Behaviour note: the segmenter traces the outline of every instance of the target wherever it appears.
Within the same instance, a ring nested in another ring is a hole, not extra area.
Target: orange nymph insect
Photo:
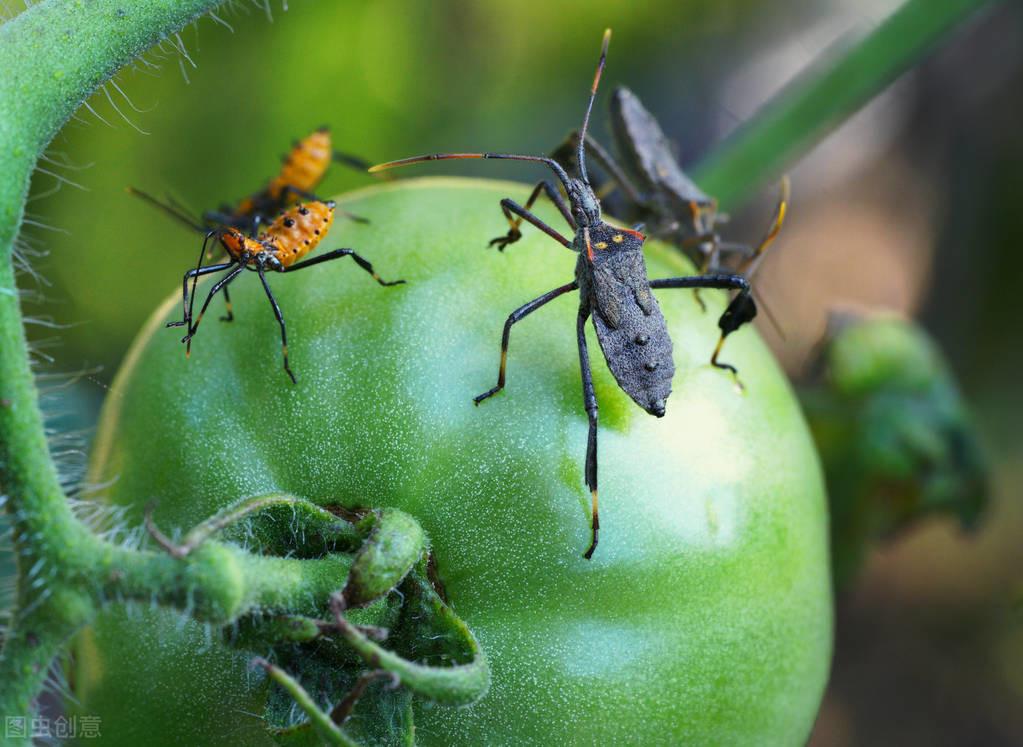
[[[282,313],[266,278],[266,271],[291,272],[349,255],[380,284],[386,286],[402,284],[404,280],[388,282],[381,279],[370,262],[351,249],[345,248],[336,249],[314,258],[302,260],[305,255],[314,250],[333,224],[336,207],[334,202],[314,200],[290,207],[274,220],[267,229],[254,238],[231,226],[206,232],[197,268],[187,271],[183,278],[183,317],[181,321],[167,323],[168,327],[186,326],[189,332],[181,340],[186,344],[186,356],[190,353],[191,341],[212,298],[220,291],[224,292],[229,314],[222,319],[230,322],[233,318],[227,287],[245,269],[258,273],[281,330],[283,366],[294,384],[297,380],[289,365],[286,328]],[[223,271],[227,272],[210,290],[193,323],[195,292],[199,276]],[[210,238],[215,238],[227,254],[227,261],[203,267],[202,262]],[[190,277],[192,281],[191,298],[188,287]]]
[[[369,164],[353,156],[333,151],[330,130],[325,126],[316,130],[304,138],[294,142],[291,149],[282,159],[281,169],[266,185],[263,189],[241,200],[235,208],[222,207],[220,211],[209,211],[204,214],[205,221],[243,228],[251,228],[267,217],[274,215],[287,206],[301,199],[312,200],[317,199],[313,193],[324,177],[332,161],[337,160],[360,170],[368,169]],[[345,216],[360,222],[366,221],[362,218],[345,212]]]
[[[136,188],[129,187],[129,192],[143,199],[185,225],[204,232],[218,226],[230,226],[243,231],[254,231],[269,221],[282,210],[300,200],[318,200],[314,192],[323,179],[332,161],[340,162],[360,171],[365,171],[370,164],[357,157],[333,150],[330,130],[325,126],[314,131],[302,139],[294,142],[290,151],[283,157],[280,170],[258,191],[239,201],[235,206],[223,205],[218,209],[203,212],[201,221],[193,217],[187,208],[171,198],[162,201]],[[345,216],[358,222],[369,222],[364,218],[339,210]]]

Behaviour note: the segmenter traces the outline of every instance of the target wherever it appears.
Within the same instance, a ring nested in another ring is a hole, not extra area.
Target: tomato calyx
[[[227,641],[242,650],[267,652],[251,661],[281,687],[271,691],[265,715],[269,730],[280,742],[307,741],[313,732],[329,744],[356,745],[363,739],[374,742],[413,734],[411,701],[414,695],[442,705],[466,705],[482,697],[490,686],[489,665],[474,635],[445,601],[424,529],[410,514],[394,509],[349,509],[335,506],[329,511],[306,500],[280,493],[239,500],[189,531],[179,544],[161,533],[148,511],[145,522],[154,541],[176,560],[183,560],[192,554],[219,552],[229,559],[234,557],[223,545],[206,541],[219,532],[235,533],[258,554],[285,555],[346,556],[347,576],[326,602],[308,610],[258,610],[236,619]],[[224,573],[224,597],[231,597],[230,573]],[[275,514],[290,509],[292,521],[283,523]],[[295,722],[292,713],[304,712],[305,720]],[[313,682],[311,690],[298,681]]]

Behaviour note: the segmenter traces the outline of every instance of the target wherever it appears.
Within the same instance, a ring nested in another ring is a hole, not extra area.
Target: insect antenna
[[[579,134],[577,156],[581,178],[587,185],[589,182],[585,162],[585,141],[591,112],[600,81],[606,62],[607,52],[611,35],[611,29],[607,28],[604,33],[601,52],[594,77],[588,102],[582,125]]]
[[[186,213],[176,204],[171,204],[162,201],[143,191],[130,186],[126,188],[128,193],[140,198],[146,202],[169,215],[176,220],[192,229],[202,233],[207,232],[207,227],[199,224],[197,221]]]
[[[555,161],[549,157],[484,152],[482,153],[447,153],[416,156],[375,165],[367,170],[371,173],[376,173],[388,169],[424,162],[438,160],[471,159],[491,159],[516,160],[543,163],[552,169],[567,190],[569,185],[569,177],[562,167]]]
[[[561,165],[550,157],[483,152],[481,153],[448,153],[421,155],[374,165],[367,170],[371,173],[377,173],[385,170],[428,161],[463,159],[495,159],[529,161],[546,164],[553,171],[564,186],[567,192],[571,193],[569,177]],[[584,143],[593,104],[605,64],[611,33],[611,29],[606,29],[604,34],[602,48],[579,138],[578,156],[582,178],[588,185],[588,179],[585,167]]]

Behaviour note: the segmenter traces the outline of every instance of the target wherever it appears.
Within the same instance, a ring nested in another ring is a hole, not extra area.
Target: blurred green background
[[[21,277],[45,385],[70,476],[75,474],[99,405],[130,341],[150,311],[173,290],[198,251],[198,238],[124,193],[127,185],[175,195],[198,210],[236,199],[262,186],[293,139],[324,123],[332,127],[336,147],[375,161],[437,150],[549,151],[579,122],[603,27],[614,27],[604,91],[621,82],[635,90],[681,146],[682,163],[696,163],[795,75],[865,34],[898,5],[894,0],[651,0],[647,2],[308,2],[291,0],[288,12],[272,0],[272,23],[262,5],[242,1],[180,34],[187,58],[170,42],[97,94],[57,138],[34,184],[26,240],[35,277]],[[794,187],[789,223],[759,278],[762,292],[786,332],[783,339],[767,325],[761,330],[795,379],[802,375],[832,307],[885,306],[922,319],[949,356],[995,464],[993,505],[975,535],[963,536],[949,520],[934,520],[896,539],[873,557],[857,583],[840,596],[835,669],[813,745],[891,744],[1023,744],[1023,608],[1020,482],[1023,477],[1023,396],[1016,380],[1023,353],[1020,342],[1023,163],[1023,7],[996,3],[953,35],[942,48],[818,146],[791,171]],[[760,198],[734,212],[729,237],[758,239],[774,201],[770,185],[761,185]],[[424,166],[421,173],[462,173],[535,180],[540,174],[528,165],[493,163]],[[372,178],[334,166],[320,192],[328,194],[371,184]],[[604,101],[598,101],[594,132],[605,139]],[[8,17],[23,6],[0,3]],[[495,205],[495,232],[503,222]]]

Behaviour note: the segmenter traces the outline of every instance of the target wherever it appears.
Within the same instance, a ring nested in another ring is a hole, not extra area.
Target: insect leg
[[[190,318],[188,284],[189,279],[220,271],[230,267],[235,263],[231,262],[201,268],[191,269],[184,274],[183,279],[183,321],[167,322],[166,327],[176,327],[187,326],[190,322]]]
[[[261,213],[256,213],[246,220],[248,231],[250,238],[257,239],[259,234],[260,229],[264,221],[264,217]]]
[[[292,196],[309,201],[322,201],[317,195],[290,185],[285,185],[282,189],[282,196]],[[370,224],[370,219],[355,214],[336,206],[335,212],[357,223]]]
[[[385,281],[377,274],[371,263],[353,250],[345,248],[340,248],[326,253],[317,257],[299,262],[285,269],[284,272],[292,272],[324,262],[343,257],[351,256],[356,263],[367,272],[382,286],[391,286],[405,284],[406,280]]]
[[[474,404],[478,405],[484,400],[492,396],[504,388],[507,357],[510,335],[512,325],[524,318],[534,311],[567,292],[578,289],[578,284],[574,281],[550,291],[520,307],[511,313],[507,319],[503,329],[501,345],[501,354],[498,379],[497,385],[486,392],[473,398]]]
[[[790,198],[790,180],[786,174],[780,181],[779,189],[780,193],[771,224],[760,243],[754,248],[746,244],[720,241],[714,240],[712,252],[707,256],[707,260],[701,268],[701,274],[718,268],[718,259],[723,254],[740,255],[737,271],[751,280],[757,271],[766,251],[780,233],[787,211]],[[775,316],[762,298],[757,298],[766,316],[781,338],[785,340],[785,334]],[[706,308],[696,291],[701,307]]]
[[[698,269],[699,275],[705,275],[710,271],[712,266],[716,266],[718,257],[717,248],[717,244],[715,241],[710,247],[709,251],[704,251],[705,244],[700,244],[702,255],[702,260]],[[693,294],[695,299],[700,307],[701,312],[706,312],[707,306],[700,293],[700,288],[695,288]]]
[[[583,557],[587,559],[591,558],[598,544],[599,524],[598,497],[598,484],[597,480],[598,470],[597,443],[598,421],[598,405],[594,389],[585,333],[585,324],[589,316],[589,310],[581,307],[577,319],[577,335],[583,393],[583,400],[589,423],[585,468],[585,481],[591,493],[591,542]]]
[[[190,350],[191,340],[196,332],[206,310],[213,297],[223,288],[237,277],[244,270],[245,264],[239,264],[212,287],[206,298],[194,323],[190,324],[187,335],[182,338],[182,342],[186,343],[186,357],[190,355]]]
[[[721,255],[730,257],[737,256],[744,260],[748,260],[755,257],[755,249],[750,245],[745,243],[717,241],[716,247]]]
[[[546,194],[562,215],[574,232],[576,228],[575,222],[568,206],[556,188],[549,181],[543,180],[536,185],[526,202],[524,207],[507,198],[501,201],[502,210],[511,227],[505,236],[497,237],[489,242],[490,247],[496,245],[500,251],[508,245],[517,241],[521,238],[520,226],[524,219],[566,246],[570,246],[570,242],[553,229],[530,212],[533,205],[542,193]],[[518,217],[513,217],[513,213]]]
[[[373,165],[360,157],[337,150],[333,150],[332,155],[332,161],[342,164],[355,170],[365,172]]]
[[[740,291],[729,304],[719,319],[718,324],[721,334],[711,358],[711,364],[718,368],[729,370],[737,379],[737,369],[730,364],[717,361],[726,337],[744,324],[751,321],[757,315],[757,308],[752,296],[751,287],[748,281],[740,275],[728,274],[713,274],[707,275],[661,279],[650,281],[651,289],[664,288],[703,288],[734,289]]]
[[[297,380],[291,369],[289,364],[287,339],[285,322],[281,311],[273,295],[264,273],[263,267],[257,264],[257,271],[267,296],[271,304],[275,316],[279,324],[281,333],[283,360],[283,367],[291,379],[293,384],[297,384]]]
[[[223,292],[227,314],[220,317],[220,321],[229,322],[233,321],[234,319],[232,304],[227,286],[223,287]]]
[[[206,232],[195,270],[187,272],[183,279],[183,320],[180,322],[168,322],[165,327],[173,327],[190,325],[191,319],[192,305],[189,304],[188,283],[189,277],[195,277],[192,288],[193,302],[194,305],[194,296],[199,276],[205,274],[229,267],[231,262],[215,266],[217,269],[210,269],[206,272],[203,272],[202,263],[209,240],[214,234],[214,232]]]
[[[698,272],[701,275],[720,272],[721,251],[724,246],[719,236],[712,230],[685,237],[679,245],[688,256],[692,256],[691,252],[686,250],[695,250],[699,257]],[[698,203],[691,201],[690,205],[694,227],[697,223],[700,209]],[[694,289],[694,297],[702,311],[706,312],[706,305],[698,289]],[[681,227],[682,223],[676,222],[674,225],[676,229]]]
[[[750,275],[754,274],[763,255],[779,234],[784,222],[790,198],[790,180],[786,174],[781,180],[779,188],[780,192],[773,219],[764,237],[750,256],[739,266],[739,271]]]
[[[208,258],[207,248],[209,240],[215,236],[219,236],[219,230],[210,230],[206,232],[197,263],[196,270],[201,269],[204,257]],[[191,321],[193,317],[194,304],[198,280],[198,275],[196,275],[192,284],[192,292],[186,317],[187,322],[187,326],[191,327]],[[222,262],[221,264],[231,265],[235,260],[229,256],[227,263]]]
[[[742,257],[739,272],[751,280],[759,266],[754,264],[752,271],[746,273],[745,269],[757,258],[754,248],[747,244],[730,242],[718,242],[715,246],[719,251],[715,254],[706,254],[699,270],[699,274],[716,273],[723,269],[721,264],[715,260],[725,256],[736,255]],[[786,341],[787,337],[778,319],[762,295],[754,288],[753,293],[758,309],[763,312],[768,321],[782,340]],[[694,289],[694,297],[700,306],[702,311],[706,312],[706,305],[701,296],[699,289]]]

